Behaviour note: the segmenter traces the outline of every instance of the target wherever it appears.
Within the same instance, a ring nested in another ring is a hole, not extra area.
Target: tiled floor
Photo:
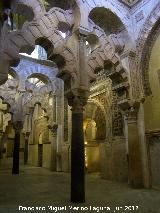
[[[53,173],[48,170],[40,168],[28,167],[22,167],[21,170],[20,175],[16,176],[11,176],[11,170],[0,170],[0,213],[30,212],[46,212],[44,213],[56,212],[54,207],[65,207],[65,210],[61,210],[57,211],[58,212],[98,212],[98,208],[101,207],[101,209],[99,212],[105,212],[110,213],[114,212],[118,213],[121,212],[156,213],[160,213],[160,191],[152,190],[137,190],[129,188],[127,184],[121,184],[108,181],[100,179],[97,175],[86,175],[86,203],[84,204],[74,205],[69,202],[70,198],[70,178],[69,174],[61,173]],[[45,207],[44,211],[31,210],[27,211],[22,210],[18,210],[19,206],[28,207]],[[125,206],[132,206],[130,211],[126,209],[125,211]],[[73,210],[74,206],[80,207],[78,208]],[[47,207],[52,205],[52,210]],[[108,207],[103,209],[102,208],[103,207]]]

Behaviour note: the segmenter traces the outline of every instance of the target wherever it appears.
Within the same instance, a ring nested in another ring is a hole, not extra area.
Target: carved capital
[[[76,113],[80,113],[83,112],[84,108],[84,107],[87,103],[87,101],[88,97],[84,96],[71,96],[73,97],[68,97],[68,101],[69,105],[73,108],[72,109],[71,108],[72,112]]]
[[[0,139],[3,137],[4,133],[1,129],[0,132]]]
[[[48,127],[51,131],[54,137],[55,136],[57,135],[58,124],[54,123],[51,125],[52,124],[48,125]]]
[[[85,45],[86,45],[86,42],[87,36],[83,34],[79,33],[78,36],[78,37],[80,44]]]
[[[79,27],[76,31],[77,35],[84,36],[82,37],[87,37],[90,33],[91,32],[87,29],[81,26],[82,27]]]
[[[25,140],[28,140],[30,135],[30,132],[25,132],[24,134]]]
[[[13,123],[13,127],[16,133],[20,133],[23,128],[23,122],[19,121]]]
[[[138,108],[132,107],[131,108],[128,113],[128,123],[136,123],[137,122],[137,118]]]

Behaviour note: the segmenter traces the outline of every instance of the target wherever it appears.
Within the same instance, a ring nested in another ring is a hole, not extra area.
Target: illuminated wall
[[[146,100],[144,104],[145,116],[145,122],[146,130],[151,130],[160,129],[160,87],[160,35],[159,35],[153,47],[150,60],[149,67],[149,80],[152,93],[152,95],[148,97],[146,97]]]

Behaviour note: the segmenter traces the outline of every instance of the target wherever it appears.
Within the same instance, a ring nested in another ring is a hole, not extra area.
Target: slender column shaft
[[[83,111],[81,112],[75,112],[73,109],[72,111],[72,131],[71,150],[71,202],[80,203],[85,202],[85,183],[84,164],[84,145],[83,126]]]
[[[57,128],[58,126],[56,125],[55,124],[51,130],[52,131],[52,135],[51,150],[51,170],[54,171],[58,171],[57,168],[57,156],[56,158],[57,152]]]
[[[28,138],[29,137],[25,138],[25,142],[24,153],[24,164],[27,165],[28,161]]]
[[[20,131],[16,131],[15,136],[14,144],[13,157],[13,163],[12,174],[19,174],[19,155],[20,141]]]
[[[4,134],[0,133],[0,159],[2,159],[3,155],[3,143],[2,139],[3,135]]]

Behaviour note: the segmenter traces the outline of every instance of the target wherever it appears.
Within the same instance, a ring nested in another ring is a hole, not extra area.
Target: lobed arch
[[[105,69],[105,65],[110,64],[112,64],[114,68],[113,72],[118,73],[116,74],[120,75],[124,82],[128,80],[128,76],[126,71],[124,67],[122,66],[121,61],[118,55],[115,53],[113,48],[111,44],[108,42],[102,47],[97,48],[96,51],[93,51],[89,59],[88,64],[89,68],[89,72],[94,73],[95,73],[100,70]]]
[[[20,76],[20,78],[26,81],[29,76],[38,75],[44,75],[48,82],[50,82],[55,79],[55,77],[57,73],[57,68],[54,66],[55,67],[50,67],[46,65],[48,64],[37,64],[36,61],[37,60],[31,59],[28,57],[23,56],[18,66],[13,68],[12,66],[12,69],[16,74]],[[54,64],[49,64],[53,66]]]
[[[93,104],[100,109],[103,113],[105,119],[107,122],[106,113],[106,112],[103,105],[99,102],[96,100],[92,99],[88,99],[87,103],[89,104]]]
[[[88,63],[90,73],[99,73],[102,69],[111,80],[112,82],[112,89],[117,95],[118,100],[117,103],[119,107],[123,110],[127,110],[130,106],[130,90],[129,83],[128,74],[126,70],[123,66],[121,62],[120,58],[115,52],[111,44],[107,42],[104,47],[99,48],[92,52],[91,56]]]
[[[146,95],[151,95],[151,90],[149,82],[149,75],[148,71],[149,67],[149,61],[151,53],[152,48],[157,37],[160,32],[160,1],[154,8],[151,13],[149,17],[147,19],[142,30],[140,32],[137,41],[137,64],[138,70],[140,77],[139,77],[141,82],[142,90],[145,96]]]

